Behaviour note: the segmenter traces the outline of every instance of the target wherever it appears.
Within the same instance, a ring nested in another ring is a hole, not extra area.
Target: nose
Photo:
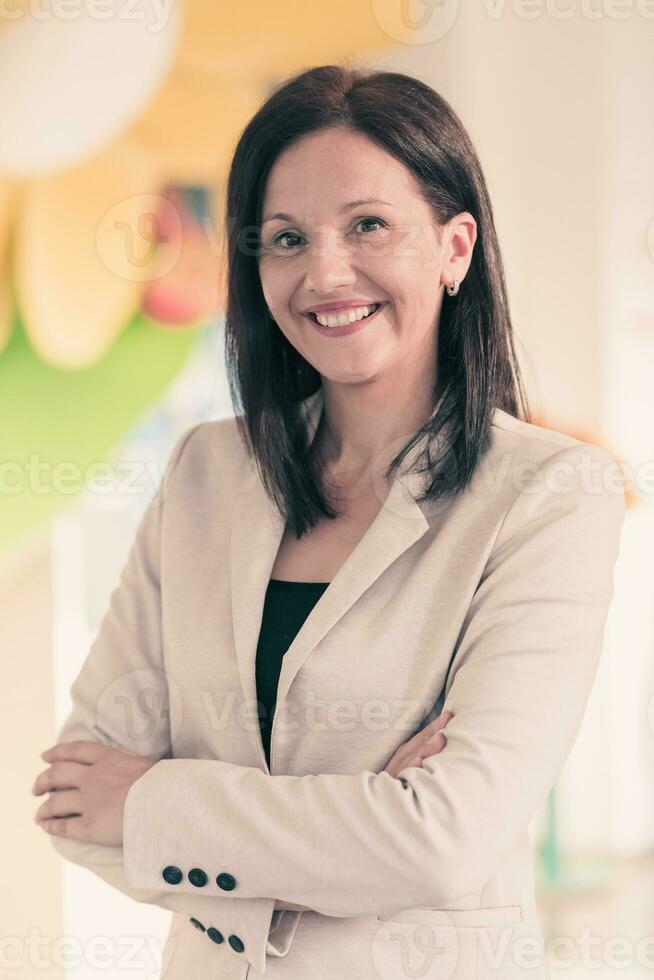
[[[307,251],[307,263],[305,277],[305,287],[308,292],[329,296],[340,286],[348,287],[356,282],[356,273],[351,264],[349,251],[335,234],[327,235],[321,238],[317,238],[315,243]]]

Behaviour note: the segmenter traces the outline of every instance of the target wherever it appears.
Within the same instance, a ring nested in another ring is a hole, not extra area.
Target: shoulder
[[[539,468],[547,468],[549,463],[569,463],[585,461],[597,467],[618,467],[615,459],[607,449],[593,443],[584,442],[568,434],[517,418],[496,407],[492,420],[490,440],[485,458],[486,463],[491,466],[501,466],[507,472],[518,466],[523,469],[527,466],[533,471]]]
[[[243,455],[244,451],[235,416],[224,417],[224,418],[202,421],[191,426],[182,433],[179,442],[188,443],[187,454],[193,455],[204,450],[212,451],[215,447]]]
[[[187,460],[195,459],[204,452],[211,453],[218,449],[240,457],[244,455],[244,449],[235,417],[231,416],[218,419],[207,420],[196,423],[185,429],[179,437],[171,454],[171,458],[185,456]]]
[[[481,465],[479,480],[482,488],[501,488],[504,504],[519,514],[524,510],[534,517],[546,508],[580,508],[621,522],[624,516],[625,504],[623,475],[618,462],[607,449],[593,443],[584,442],[565,433],[519,419],[500,409],[495,409],[491,427],[491,439]]]
[[[162,482],[167,491],[173,487],[189,491],[212,490],[232,480],[237,480],[244,475],[241,468],[248,457],[234,416],[197,422],[183,430],[174,443],[169,456]]]
[[[489,450],[499,455],[514,453],[518,454],[523,458],[543,463],[551,456],[569,447],[585,445],[581,441],[565,433],[538,425],[515,417],[500,408],[495,408],[491,425],[491,439]]]

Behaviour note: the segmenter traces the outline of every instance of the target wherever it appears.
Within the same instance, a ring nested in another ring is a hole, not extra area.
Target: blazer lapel
[[[430,525],[415,500],[423,476],[413,473],[394,479],[383,506],[366,532],[319,599],[284,655],[278,688],[276,712],[280,710],[295,676],[310,653],[329,631],[387,568],[425,533]],[[257,702],[255,667],[256,653],[266,591],[285,525],[284,520],[266,493],[253,461],[246,469],[246,480],[235,488],[236,499],[231,530],[230,563],[234,640],[240,678],[247,706]],[[310,438],[314,435],[319,422],[323,403],[321,388],[304,403]],[[258,727],[254,734],[257,751],[263,768],[268,771]],[[420,448],[414,447],[412,458]]]

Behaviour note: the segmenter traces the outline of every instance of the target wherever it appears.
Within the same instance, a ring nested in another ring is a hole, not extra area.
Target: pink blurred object
[[[170,327],[187,327],[196,326],[217,316],[224,304],[219,285],[221,270],[219,259],[212,251],[213,238],[209,210],[207,203],[208,191],[200,187],[168,187],[162,194],[162,206],[156,215],[157,237],[157,255],[152,281],[144,293],[143,310],[148,316],[162,325]]]

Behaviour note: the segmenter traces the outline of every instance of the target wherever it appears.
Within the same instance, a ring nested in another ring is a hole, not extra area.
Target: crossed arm
[[[134,898],[193,914],[201,901],[271,902],[270,908],[313,910],[336,916],[387,913],[415,905],[443,906],[480,887],[493,875],[549,791],[576,737],[601,654],[604,626],[613,590],[613,572],[624,515],[624,496],[603,487],[597,493],[576,482],[566,493],[555,492],[546,476],[556,460],[574,463],[583,449],[605,466],[611,462],[601,449],[585,445],[565,448],[541,466],[543,480],[532,492],[519,494],[504,519],[457,642],[444,709],[451,712],[445,749],[401,770],[402,781],[385,772],[272,777],[258,769],[216,760],[167,759],[162,733],[148,749],[154,764],[130,785],[124,803],[124,850],[59,839],[55,844],[64,856],[88,867]],[[118,677],[142,670],[160,672],[158,548],[160,514],[157,503],[146,512],[100,633],[72,690],[74,708],[57,741],[84,739],[131,748],[119,715],[101,696]],[[188,880],[172,886],[161,881],[161,869],[172,852],[185,855],[191,868],[199,855],[228,854],[232,867],[239,869],[239,897],[200,896]],[[194,814],[181,843],[178,816],[183,811]],[[146,650],[135,638],[148,636]]]

